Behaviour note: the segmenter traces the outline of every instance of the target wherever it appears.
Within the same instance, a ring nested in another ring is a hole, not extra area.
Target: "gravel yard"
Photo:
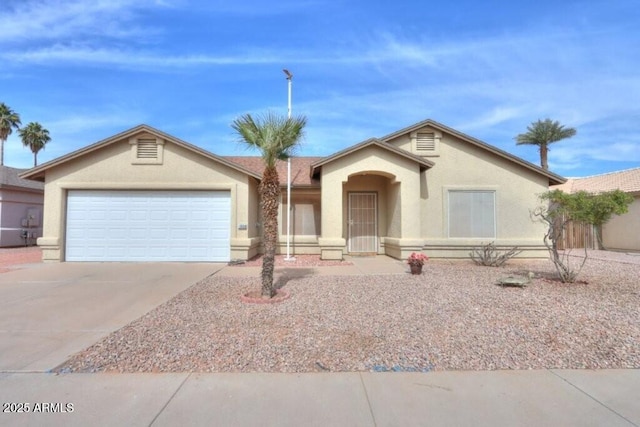
[[[191,287],[163,305],[73,357],[55,371],[62,372],[272,372],[481,370],[559,368],[640,368],[640,264],[590,258],[577,284],[564,284],[548,279],[554,272],[549,261],[512,261],[502,268],[480,267],[468,261],[428,261],[422,275],[399,274],[380,276],[293,276],[284,284],[292,298],[277,304],[254,305],[241,303],[240,295],[259,288],[259,278],[232,278],[215,275]],[[525,274],[529,271],[536,272],[536,277],[525,289],[495,286],[498,278],[512,274]]]

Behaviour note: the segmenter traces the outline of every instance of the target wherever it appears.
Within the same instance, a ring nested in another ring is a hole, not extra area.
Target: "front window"
[[[317,236],[321,234],[320,224],[321,224],[320,202],[321,198],[320,194],[299,194],[291,193],[291,203],[292,207],[291,212],[291,235],[306,235]],[[287,235],[287,206],[286,193],[283,191],[283,197],[282,210],[283,214],[281,230],[282,235]]]
[[[454,238],[496,238],[495,210],[495,191],[484,191],[450,190],[448,193],[449,237]]]

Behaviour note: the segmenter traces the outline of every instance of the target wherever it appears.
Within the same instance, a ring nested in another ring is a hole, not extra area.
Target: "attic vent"
[[[151,135],[139,135],[129,138],[129,144],[131,148],[130,152],[131,163],[135,165],[163,165],[164,149],[165,140],[159,138],[155,138]]]
[[[416,138],[416,151],[435,151],[435,134],[431,132],[427,133],[419,132]]]
[[[155,139],[138,139],[137,144],[137,159],[157,159],[158,155],[158,146]]]

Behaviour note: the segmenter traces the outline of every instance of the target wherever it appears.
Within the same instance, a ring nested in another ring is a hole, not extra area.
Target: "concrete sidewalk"
[[[640,424],[640,370],[538,370],[530,371],[442,372],[422,373],[385,373],[233,374],[76,374],[58,375],[39,373],[0,374],[0,397],[2,402],[28,404],[29,413],[1,413],[1,425],[87,425],[168,426],[180,425],[253,426],[411,426],[434,425],[477,426],[636,426]],[[33,412],[44,408],[63,409],[67,412]]]

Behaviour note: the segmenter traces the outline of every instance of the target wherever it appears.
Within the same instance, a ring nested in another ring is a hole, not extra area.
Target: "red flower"
[[[424,265],[425,262],[429,260],[428,256],[422,253],[418,253],[414,252],[408,257],[407,262],[410,265]]]

